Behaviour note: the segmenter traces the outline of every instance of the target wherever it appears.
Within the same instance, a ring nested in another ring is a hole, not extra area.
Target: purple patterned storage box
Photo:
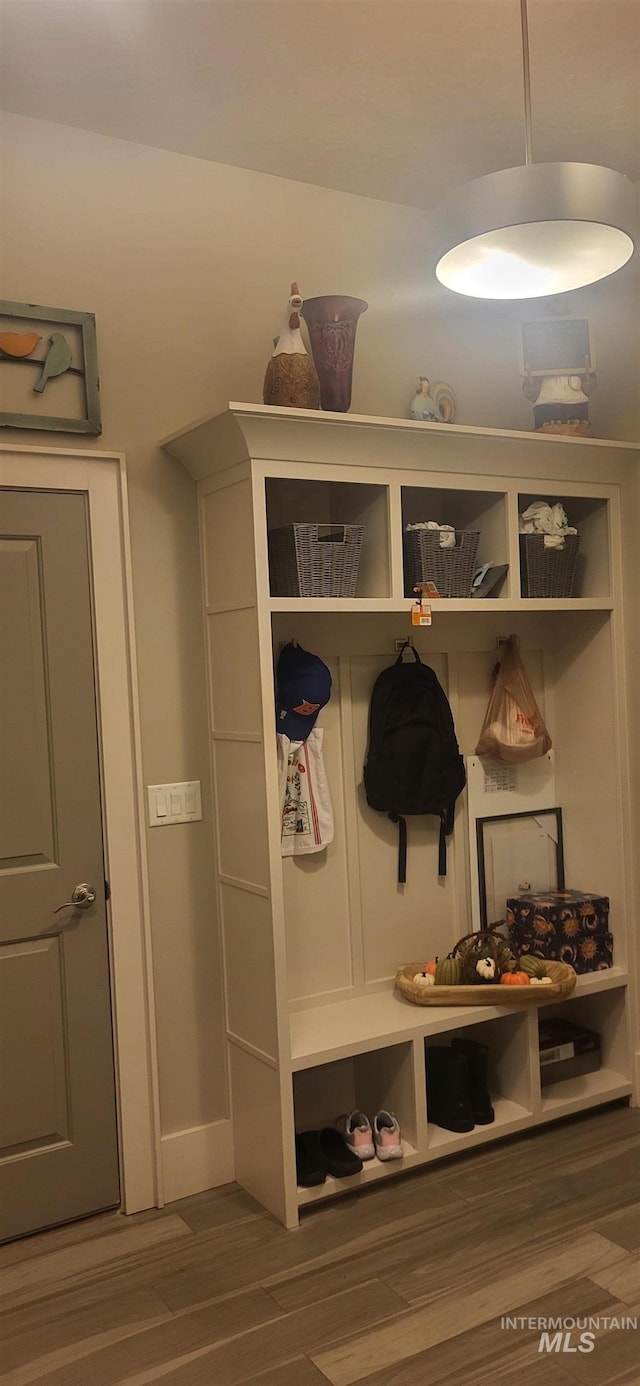
[[[538,957],[570,963],[579,974],[608,968],[613,965],[613,937],[609,930],[609,897],[572,890],[539,893],[525,893],[507,900],[507,920],[511,940],[519,951],[529,951]]]

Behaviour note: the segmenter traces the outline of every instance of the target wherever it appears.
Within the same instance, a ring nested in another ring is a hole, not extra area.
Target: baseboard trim
[[[165,1202],[171,1202],[232,1181],[234,1177],[234,1164],[231,1120],[224,1120],[170,1133],[161,1138],[162,1165]]]

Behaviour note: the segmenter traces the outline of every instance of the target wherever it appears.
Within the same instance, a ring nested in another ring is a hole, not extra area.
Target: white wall
[[[198,417],[221,410],[229,399],[260,400],[265,364],[285,306],[290,280],[296,277],[305,295],[345,291],[365,298],[371,306],[359,323],[352,409],[367,414],[405,415],[419,373],[450,381],[458,395],[461,422],[502,427],[530,428],[532,411],[521,395],[517,361],[518,323],[529,314],[524,304],[487,305],[457,298],[431,282],[427,214],[19,117],[5,116],[3,149],[2,285],[4,298],[96,313],[104,432],[95,446],[125,450],[128,458],[145,779],[148,783],[209,777],[203,681],[195,495],[189,476],[157,450],[157,439]],[[163,1132],[171,1132],[213,1121],[226,1113],[220,984],[207,791],[205,823],[149,832],[149,848]],[[594,433],[623,438],[638,436],[638,336],[634,272],[628,269],[608,281],[570,296],[572,312],[590,317],[596,338],[599,386],[591,404]],[[15,441],[60,444],[61,436],[15,432]]]

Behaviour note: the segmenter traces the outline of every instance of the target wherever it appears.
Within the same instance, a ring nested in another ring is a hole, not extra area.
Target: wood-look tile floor
[[[109,1214],[0,1247],[0,1382],[5,1386],[42,1382],[49,1386],[144,1386],[157,1381],[169,1386],[352,1386],[495,1386],[600,1386],[604,1383],[640,1383],[640,1332],[600,1328],[592,1352],[539,1352],[539,1331],[501,1328],[500,1317],[640,1318],[640,1111],[616,1106],[482,1149],[328,1203],[305,1214],[301,1227],[288,1233],[234,1184],[133,1218]]]

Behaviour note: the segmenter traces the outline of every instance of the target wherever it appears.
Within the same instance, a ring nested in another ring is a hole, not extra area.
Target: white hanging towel
[[[333,840],[334,831],[332,806],[322,753],[323,729],[316,726],[304,741],[293,741],[283,734],[277,734],[278,767],[282,831],[282,856],[317,853],[327,847]]]

